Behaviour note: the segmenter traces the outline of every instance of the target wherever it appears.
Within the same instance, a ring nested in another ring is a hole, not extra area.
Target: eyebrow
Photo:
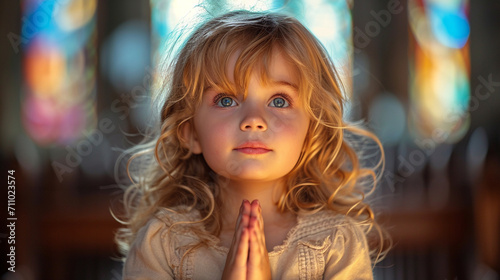
[[[298,86],[292,83],[285,81],[274,81],[272,79],[270,83],[273,85],[281,85],[293,88],[294,90],[298,90]]]

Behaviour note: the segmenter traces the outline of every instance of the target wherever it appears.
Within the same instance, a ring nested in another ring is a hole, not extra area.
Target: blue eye
[[[288,101],[284,98],[280,97],[277,97],[271,101],[271,107],[284,108],[289,106],[289,105]]]
[[[221,107],[228,107],[235,106],[236,104],[236,102],[230,97],[226,97],[228,96],[220,98],[217,102],[217,105]]]

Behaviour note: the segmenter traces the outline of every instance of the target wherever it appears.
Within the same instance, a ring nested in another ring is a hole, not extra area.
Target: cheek
[[[270,124],[270,128],[275,135],[281,135],[285,136],[292,137],[293,140],[298,141],[303,141],[307,131],[309,123],[309,119],[304,115],[298,114],[288,115],[283,116],[275,115],[271,118]]]
[[[292,125],[288,126],[283,126],[283,132],[290,140],[287,142],[289,143],[290,155],[298,159],[302,150],[305,140],[309,126],[309,118],[301,116],[293,119],[292,121]]]
[[[220,163],[224,161],[224,156],[231,147],[231,143],[229,143],[230,137],[230,126],[223,120],[216,120],[209,118],[198,118],[198,123],[201,125],[197,127],[199,142],[202,148],[202,153],[208,165],[215,171],[221,170]]]
[[[227,122],[221,121],[208,120],[204,122],[203,127],[200,131],[200,143],[203,148],[211,149],[222,150],[230,135],[230,126]]]

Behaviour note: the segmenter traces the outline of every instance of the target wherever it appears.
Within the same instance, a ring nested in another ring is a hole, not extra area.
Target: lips
[[[234,149],[236,151],[248,154],[262,154],[270,152],[272,150],[262,143],[260,142],[252,141],[250,142],[246,142]]]

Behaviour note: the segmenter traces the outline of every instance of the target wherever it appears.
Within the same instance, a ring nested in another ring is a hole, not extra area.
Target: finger
[[[248,228],[255,231],[260,234],[264,234],[263,226],[262,222],[263,223],[260,218],[253,216],[251,216],[249,220],[249,224]]]
[[[241,221],[240,228],[247,228],[249,227],[250,215],[250,203],[246,200],[244,200],[242,204],[242,208]]]
[[[256,234],[254,230],[251,230],[250,232],[249,247],[249,255],[248,259],[249,265],[253,266],[254,265],[258,265],[259,259],[258,257],[260,253],[260,245],[258,241],[257,240]]]
[[[242,228],[241,232],[235,232],[234,236],[240,236],[236,238],[238,242],[231,246],[230,250],[227,257],[222,277],[222,279],[245,279],[247,272],[248,253],[249,245],[248,228]]]
[[[249,229],[251,230],[251,241],[253,237],[253,240],[258,246],[262,252],[267,251],[265,241],[265,237],[263,223],[263,218],[261,212],[262,212],[259,200],[254,200],[251,204],[251,213],[249,225]]]
[[[259,217],[261,211],[260,208],[261,208],[260,204],[258,200],[253,200],[250,206],[251,208],[251,216]]]
[[[259,230],[263,230],[263,223],[262,210],[260,204],[257,200],[254,200],[251,205],[251,218],[250,220],[251,224],[249,225],[250,227],[255,226],[257,226]]]
[[[243,228],[240,235],[241,235],[240,242],[238,243],[238,247],[234,263],[238,266],[243,267],[245,267],[247,263],[248,259],[249,241],[249,231],[247,228]]]
[[[243,200],[242,205],[242,212],[245,216],[246,215],[250,216],[251,214],[251,203],[247,200]]]
[[[253,217],[252,216],[251,222],[251,226],[250,228],[253,235],[250,237],[255,239],[251,241],[253,241],[257,242],[257,244],[263,249],[261,250],[266,250],[265,235],[263,230],[260,225],[260,221],[257,218]]]
[[[255,241],[260,247],[262,251],[267,253],[266,239],[265,236],[264,230],[260,227],[259,223],[261,222],[255,221],[252,230],[255,234]]]
[[[243,225],[248,223],[249,216],[244,215],[241,220],[242,222],[238,228],[236,228],[234,234],[230,249],[228,253],[228,258],[230,259],[231,263],[235,263],[240,256],[240,250],[244,250],[248,255],[248,248],[249,236],[247,227]],[[247,256],[244,252],[244,257],[246,262]],[[245,232],[246,236],[242,236]]]
[[[253,216],[250,217],[249,227],[248,227],[250,231],[251,235],[250,234],[251,241],[257,242],[258,245],[265,248],[265,235],[260,217]],[[260,216],[260,212],[259,215]]]
[[[235,229],[239,228],[241,221],[241,219],[243,215],[244,206],[244,202],[242,202],[242,204],[240,206],[238,216],[236,223]]]
[[[259,237],[259,233],[253,230],[250,231],[249,250],[249,254],[248,261],[250,266],[256,267],[260,267],[267,253],[267,248],[266,250],[265,244],[262,243],[260,238]]]
[[[258,200],[254,200],[251,204],[251,214],[249,228],[256,231],[257,235],[258,241],[259,242],[265,246],[264,229],[264,224],[260,202]]]
[[[240,207],[237,220],[236,222],[235,231],[233,235],[233,238],[231,243],[231,247],[233,247],[238,241],[239,243],[239,238],[241,234],[241,231],[237,230],[241,228],[241,224],[243,216],[243,203]]]
[[[244,229],[248,228],[249,222],[250,217],[249,216],[242,213],[241,215],[240,222],[239,226],[235,228],[235,229],[232,246],[239,243],[241,239],[241,234],[242,234]]]
[[[242,205],[242,224],[241,226],[245,228],[248,228],[250,219],[250,204],[249,202],[245,200]]]
[[[252,202],[252,216],[258,217],[257,218],[258,222],[258,226],[263,230],[264,226],[264,223],[262,213],[262,209],[259,201],[258,200],[254,200],[256,201]]]

